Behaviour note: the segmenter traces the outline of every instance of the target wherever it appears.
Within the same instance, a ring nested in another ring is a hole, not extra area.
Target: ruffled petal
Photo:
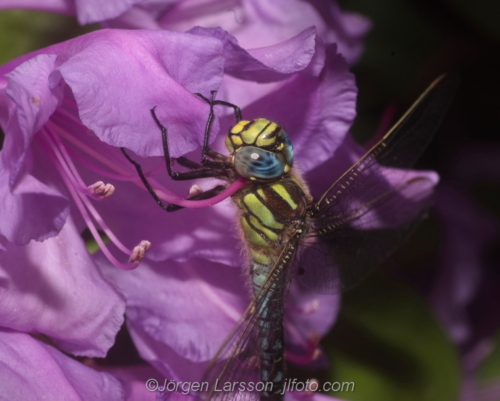
[[[4,92],[16,106],[10,108],[10,115],[8,121],[2,121],[5,128],[6,136],[2,156],[5,165],[11,172],[10,185],[12,186],[24,163],[24,158],[34,136],[47,122],[62,99],[63,93],[61,85],[53,85],[49,79],[50,75],[55,67],[57,57],[53,54],[40,54],[25,62],[6,75],[8,82]],[[11,106],[4,100],[7,107]]]
[[[272,46],[248,51],[242,48],[235,37],[221,28],[209,28],[195,27],[187,32],[204,37],[213,37],[219,39],[223,44],[225,60],[224,68],[226,73],[240,79],[261,83],[277,81],[284,79],[290,74],[303,70],[308,66],[315,52],[315,42],[316,32],[313,26],[305,30],[294,37],[288,40]]]
[[[244,109],[244,118],[249,120],[262,117],[279,122],[290,136],[295,150],[296,158],[296,165],[303,171],[307,172],[334,156],[347,135],[356,115],[355,107],[357,92],[353,75],[349,71],[346,63],[342,56],[335,53],[335,47],[330,47],[327,52],[323,70],[319,77],[309,74],[296,74],[289,78],[268,95],[260,98]],[[233,119],[227,118],[221,126],[225,126]],[[233,92],[232,101],[239,104],[234,98],[239,95]]]
[[[119,382],[110,374],[96,371],[65,355],[51,346],[36,340],[31,335],[5,330],[0,330],[0,382],[2,390],[2,398],[6,400],[39,400],[44,399],[74,401],[88,400],[103,401],[123,401],[123,389]]]
[[[0,234],[13,244],[20,245],[27,245],[31,240],[42,241],[57,235],[65,223],[69,213],[69,203],[66,198],[50,187],[28,174],[21,175],[16,182],[14,188],[10,189],[8,169],[2,167],[4,162],[0,159],[0,219],[2,223],[0,227]]]
[[[166,125],[171,143],[171,156],[179,156],[200,146],[208,114],[208,105],[192,94],[198,92],[208,96],[211,90],[216,90],[221,83],[223,71],[223,63],[221,42],[213,38],[163,31],[132,31],[104,30],[87,35],[81,43],[76,39],[61,57],[67,57],[75,51],[79,51],[59,66],[58,73],[71,88],[77,104],[82,122],[102,140],[110,145],[120,147],[124,146],[143,156],[163,155],[160,131],[152,117],[150,110],[155,107],[157,116]],[[214,123],[214,130],[219,129]]]
[[[307,28],[315,26],[319,34],[326,43],[338,43],[340,51],[351,65],[358,60],[363,50],[363,40],[371,28],[371,23],[369,19],[358,14],[347,12],[342,12],[336,3],[318,0],[310,1],[282,0],[271,1],[265,0],[249,0],[241,2],[234,0],[192,0],[180,2],[162,15],[159,19],[159,24],[165,29],[184,31],[196,25],[208,27],[220,26],[235,36],[242,47],[249,49],[264,47],[285,41]]]
[[[104,2],[100,0],[74,0],[77,16],[79,22],[81,25],[102,21],[116,17],[123,13],[136,4],[143,2],[140,0],[120,0],[106,1]]]
[[[41,11],[58,13],[72,15],[76,14],[74,0],[0,0],[0,9],[28,9]]]
[[[186,263],[143,261],[140,268],[126,274],[108,266],[107,261],[97,254],[96,259],[106,277],[114,282],[127,299],[127,323],[135,343],[142,357],[152,364],[169,379],[185,381],[199,379],[223,340],[234,326],[250,301],[239,270],[223,265],[195,258]]]
[[[51,337],[60,348],[70,353],[92,357],[103,357],[112,345],[116,334],[123,322],[125,305],[123,300],[98,272],[73,224],[69,220],[58,235],[43,242],[33,242],[23,247],[4,243],[5,251],[0,252],[0,318],[3,326],[19,331],[42,333]]]

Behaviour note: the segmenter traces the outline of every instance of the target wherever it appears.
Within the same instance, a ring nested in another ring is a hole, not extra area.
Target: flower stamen
[[[138,266],[138,262],[143,258],[145,253],[149,248],[151,244],[147,241],[143,241],[132,250],[129,249],[121,243],[104,221],[86,195],[92,196],[95,191],[99,195],[94,197],[100,199],[110,195],[115,190],[112,185],[99,182],[83,189],[84,183],[73,164],[67,165],[68,160],[64,155],[64,145],[57,142],[47,129],[43,129],[41,137],[42,139],[41,143],[49,156],[53,161],[55,166],[64,182],[80,213],[95,240],[109,261],[115,266],[121,269],[128,270],[133,269]],[[118,261],[111,252],[100,236],[96,226],[90,216],[89,212],[100,227],[117,247],[121,251],[130,257],[131,264],[124,264]]]
[[[137,263],[141,261],[144,257],[146,252],[150,249],[151,245],[150,241],[144,240],[140,242],[140,244],[135,247],[134,248],[131,255],[129,259],[129,263]]]
[[[93,194],[101,199],[104,199],[109,197],[114,193],[115,189],[115,187],[111,184],[106,184],[102,181],[98,181],[95,183],[87,187],[93,192]]]
[[[145,189],[143,183],[138,177],[136,172],[122,166],[122,157],[114,157],[113,153],[119,154],[114,148],[110,147],[107,157],[103,156],[78,139],[75,135],[71,135],[64,129],[55,126],[58,134],[83,151],[119,174],[118,176],[113,175],[114,178],[130,181],[142,189]],[[247,185],[247,180],[240,178],[232,183],[223,191],[214,197],[204,200],[189,200],[178,197],[161,184],[155,179],[148,176],[148,180],[153,187],[159,198],[166,202],[188,208],[203,208],[208,206],[212,206],[228,198]],[[61,109],[58,112],[73,119],[76,123],[76,118],[67,111]],[[101,169],[101,173],[105,174],[109,176],[114,173],[104,173]],[[83,127],[79,123],[79,131]],[[151,171],[157,171],[158,167]]]
[[[286,353],[286,358],[293,363],[298,364],[306,364],[316,360],[322,355],[322,351],[318,346],[320,340],[320,336],[318,333],[312,332],[309,337],[307,341],[306,348],[306,353],[303,355],[297,355],[292,352],[288,351]]]

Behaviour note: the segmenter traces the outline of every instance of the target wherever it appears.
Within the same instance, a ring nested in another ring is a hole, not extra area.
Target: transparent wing
[[[271,270],[268,278],[257,295],[247,309],[239,322],[228,336],[211,362],[202,380],[203,383],[208,382],[208,391],[201,394],[200,399],[214,401],[259,401],[262,387],[258,387],[263,381],[262,370],[265,363],[262,357],[263,344],[267,344],[272,348],[274,344],[281,344],[282,349],[277,353],[276,358],[278,368],[284,369],[284,358],[283,321],[284,309],[291,279],[291,267],[300,233],[295,232],[285,247]],[[265,307],[269,311],[263,319]]]
[[[318,292],[329,293],[352,287],[388,256],[413,230],[425,214],[431,203],[433,180],[431,175],[420,174],[407,169],[412,166],[431,140],[451,102],[458,85],[458,76],[441,76],[429,87],[385,136],[329,188],[314,206],[309,235],[304,240],[297,259],[300,266],[301,281],[306,287]]]

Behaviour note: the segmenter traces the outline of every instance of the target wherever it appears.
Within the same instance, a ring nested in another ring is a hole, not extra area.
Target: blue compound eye
[[[282,155],[264,150],[253,146],[245,146],[234,155],[234,165],[237,172],[242,176],[248,178],[271,179],[280,177],[284,172],[286,164]]]

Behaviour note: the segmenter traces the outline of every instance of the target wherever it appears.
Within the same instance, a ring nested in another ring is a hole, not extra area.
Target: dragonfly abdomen
[[[303,221],[307,209],[310,202],[310,196],[300,180],[289,174],[279,180],[271,182],[254,182],[233,197],[240,210],[240,222],[242,231],[249,257],[251,285],[254,296],[264,297],[257,312],[261,367],[261,378],[264,383],[272,383],[272,390],[263,392],[260,399],[268,400],[281,400],[285,376],[284,345],[283,317],[286,292],[286,281],[281,270],[276,277],[269,278],[272,268],[280,257],[286,245],[295,231],[298,222]],[[265,294],[260,293],[262,287],[269,279],[273,279]]]

